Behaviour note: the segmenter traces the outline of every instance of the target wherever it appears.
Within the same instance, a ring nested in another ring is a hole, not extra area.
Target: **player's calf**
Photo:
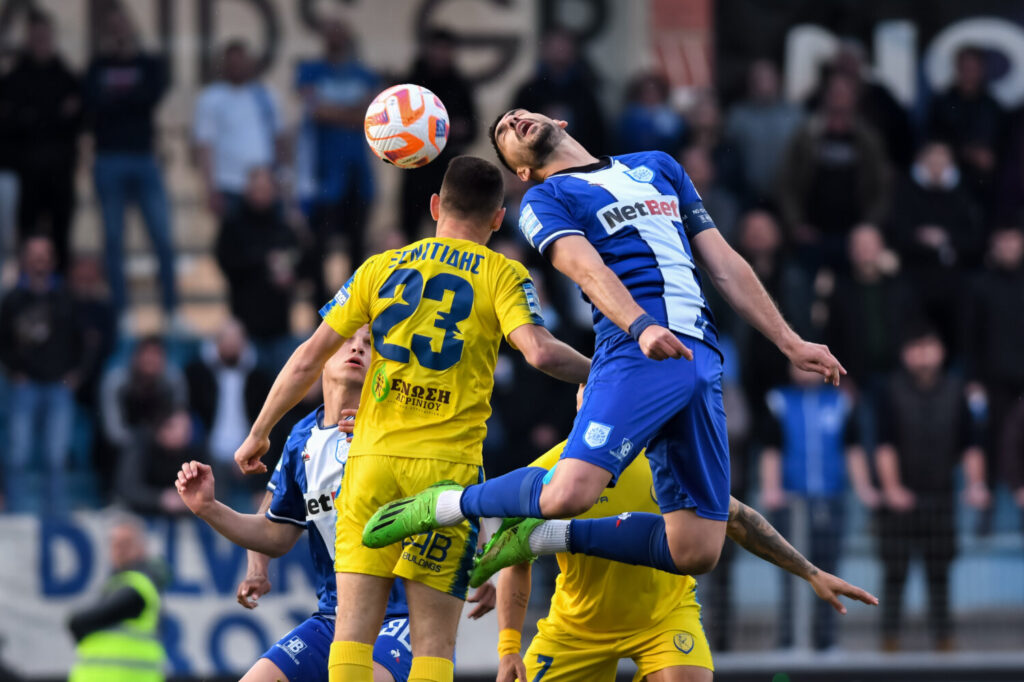
[[[727,523],[698,516],[693,510],[685,509],[664,514],[666,536],[672,560],[680,574],[697,575],[709,572],[717,565],[725,540]]]

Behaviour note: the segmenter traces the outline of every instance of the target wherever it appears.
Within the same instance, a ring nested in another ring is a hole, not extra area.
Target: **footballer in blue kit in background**
[[[683,168],[667,154],[655,152],[596,158],[566,132],[566,122],[517,108],[503,115],[491,126],[490,137],[500,161],[523,181],[537,181],[523,197],[519,226],[526,239],[577,285],[592,305],[596,338],[593,363],[581,406],[558,465],[551,472],[530,466],[464,489],[428,489],[407,500],[383,506],[365,531],[375,543],[393,542],[406,535],[461,522],[465,517],[527,517],[505,526],[477,561],[470,583],[476,585],[498,569],[533,559],[536,555],[571,551],[688,575],[709,572],[717,563],[725,537],[729,500],[729,455],[722,395],[722,360],[713,319],[702,291],[698,260],[725,300],[747,321],[764,334],[796,365],[837,384],[844,370],[825,346],[805,342],[788,326],[748,263],[723,240]],[[624,518],[542,521],[576,516],[587,511],[645,446],[662,515],[637,513]]]

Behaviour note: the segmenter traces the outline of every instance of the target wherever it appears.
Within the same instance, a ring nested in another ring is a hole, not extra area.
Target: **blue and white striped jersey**
[[[323,405],[299,421],[290,432],[281,457],[266,488],[274,494],[266,517],[275,522],[297,524],[307,529],[311,557],[317,580],[318,614],[334,618],[337,603],[336,584],[334,567],[336,519],[335,498],[339,493],[349,450],[347,434],[339,431],[336,425],[328,426],[323,425],[324,409]],[[408,611],[402,580],[396,579],[388,599],[387,617],[406,615]]]
[[[717,331],[702,291],[700,278],[692,256],[690,239],[701,231],[715,227],[689,177],[673,157],[658,151],[602,158],[597,164],[560,171],[527,191],[521,206],[520,229],[528,241],[542,253],[555,241],[567,235],[581,235],[588,239],[638,302],[657,321],[675,332],[702,340],[717,349]],[[623,332],[594,307],[593,314],[597,343]]]

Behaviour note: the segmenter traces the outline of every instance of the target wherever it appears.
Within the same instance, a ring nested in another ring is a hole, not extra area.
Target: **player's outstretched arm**
[[[613,271],[607,267],[597,250],[582,236],[568,235],[554,242],[547,251],[554,266],[580,286],[589,299],[602,313],[623,330],[632,334],[631,326],[646,315],[645,310],[638,304]],[[656,324],[644,327],[637,339],[645,355],[652,359],[685,358],[692,361],[692,352],[669,330]]]
[[[273,522],[260,514],[241,514],[216,500],[214,494],[214,478],[210,466],[193,460],[184,464],[178,473],[175,485],[186,506],[197,516],[205,521],[220,534],[232,542],[247,549],[274,557],[280,556],[290,550],[304,530],[301,526]]]
[[[236,598],[240,605],[248,609],[253,609],[257,606],[258,599],[272,590],[268,570],[271,556],[247,549],[247,572],[237,589]],[[270,508],[274,494],[267,490],[256,513],[263,517]]]
[[[497,581],[497,607],[499,630],[498,652],[499,656],[499,667],[496,682],[508,682],[523,681],[527,679],[525,666],[521,653],[521,635],[529,601],[531,586],[531,565],[528,563],[506,568],[499,573]]]
[[[522,353],[529,364],[557,379],[576,384],[586,383],[590,372],[591,360],[567,344],[557,339],[544,326],[533,324],[524,324],[513,330],[509,335],[509,339]]]
[[[840,595],[871,605],[877,605],[878,599],[872,594],[814,566],[783,537],[758,513],[732,496],[730,502],[727,535],[732,540],[753,554],[807,581],[814,590],[818,597],[828,602],[841,614],[846,614],[846,608],[839,600]]]
[[[247,438],[236,451],[234,458],[243,473],[266,473],[266,467],[260,460],[270,447],[269,436],[272,429],[283,416],[302,399],[321,373],[325,363],[340,347],[345,340],[325,323],[321,323],[314,333],[294,351],[278,375]]]
[[[692,241],[693,249],[701,264],[710,275],[717,289],[735,311],[776,345],[792,363],[801,369],[821,374],[827,380],[838,386],[840,378],[846,371],[826,346],[805,341],[791,328],[747,261],[728,244],[717,229],[707,229],[695,235]]]

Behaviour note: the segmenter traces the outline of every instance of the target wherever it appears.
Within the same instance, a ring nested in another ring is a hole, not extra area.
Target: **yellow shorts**
[[[619,659],[630,658],[636,663],[638,670],[634,678],[636,682],[657,671],[676,666],[693,666],[713,670],[712,656],[700,619],[700,605],[695,601],[691,604],[685,604],[660,621],[635,634],[588,633],[576,630],[569,632],[547,620],[532,641],[524,657],[528,680],[548,682],[614,682]]]
[[[478,530],[476,525],[466,521],[459,525],[415,536],[381,549],[366,548],[361,542],[364,525],[380,506],[395,499],[410,496],[441,480],[450,479],[464,486],[482,482],[483,475],[481,466],[432,459],[374,455],[357,455],[348,459],[342,483],[341,501],[338,507],[335,553],[335,572],[355,573],[385,577],[400,577],[418,582],[461,599],[465,598],[468,587],[468,578],[477,544]]]

